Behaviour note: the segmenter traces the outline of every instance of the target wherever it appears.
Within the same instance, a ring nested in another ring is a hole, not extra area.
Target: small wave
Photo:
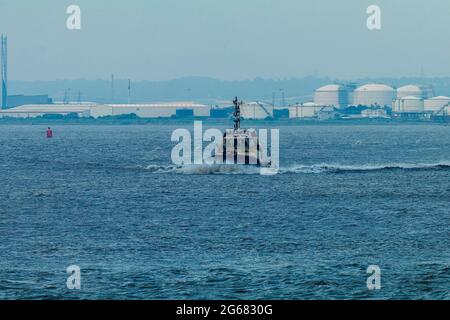
[[[327,163],[308,165],[295,165],[280,168],[279,174],[322,174],[326,173],[365,172],[396,170],[418,171],[423,170],[450,170],[450,162],[442,162],[440,163],[405,163],[377,164],[355,165],[325,164]],[[210,175],[215,174],[223,175],[230,174],[260,174],[260,168],[255,166],[233,165],[188,165],[184,166],[168,165],[157,165],[151,164],[144,168],[152,173],[163,174],[171,173],[174,174]]]
[[[38,190],[34,192],[33,191],[33,196],[38,197],[50,197],[52,196],[52,192],[48,190]]]
[[[175,172],[175,170],[179,167],[172,165],[165,166],[163,165],[156,165],[152,164],[147,166],[146,165],[145,170],[151,171],[149,172],[154,173],[168,173]]]

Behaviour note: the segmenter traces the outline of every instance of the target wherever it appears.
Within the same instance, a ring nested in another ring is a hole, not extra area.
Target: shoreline
[[[92,125],[152,125],[191,124],[195,121],[201,121],[206,125],[230,125],[230,119],[212,118],[195,118],[183,119],[169,118],[165,119],[161,118],[156,119],[152,118],[114,119],[99,119],[87,118],[65,119],[47,119],[41,118],[17,119],[7,118],[9,119],[0,118],[0,125]],[[352,125],[359,126],[361,125],[366,126],[379,125],[392,126],[415,125],[420,126],[427,125],[448,126],[450,121],[439,121],[407,120],[383,119],[356,119],[334,120],[309,120],[287,119],[279,119],[275,120],[243,120],[246,127],[266,125],[264,126],[321,126],[325,125],[344,126]]]

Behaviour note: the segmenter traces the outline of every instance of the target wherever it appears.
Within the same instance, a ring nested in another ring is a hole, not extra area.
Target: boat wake
[[[325,164],[305,165],[296,165],[286,168],[280,169],[281,173],[293,173],[291,174],[300,173],[310,174],[325,173],[334,173],[357,172],[372,172],[377,171],[400,170],[411,171],[434,170],[450,170],[450,162],[441,162],[439,163],[400,163],[378,164],[356,165]]]
[[[259,168],[255,166],[233,165],[208,165],[195,165],[179,166],[169,165],[171,166],[150,165],[145,168],[153,173],[166,173],[189,174],[207,175],[212,174],[259,174],[260,172]]]
[[[400,163],[378,164],[354,165],[326,164],[327,163],[308,165],[295,165],[280,168],[279,174],[316,174],[339,173],[358,173],[382,171],[396,170],[413,171],[427,171],[450,170],[450,162],[440,162],[438,163]],[[209,175],[216,174],[220,175],[233,174],[260,174],[260,168],[255,166],[235,165],[191,165],[183,166],[167,165],[169,166],[151,164],[144,168],[154,174],[172,174]]]

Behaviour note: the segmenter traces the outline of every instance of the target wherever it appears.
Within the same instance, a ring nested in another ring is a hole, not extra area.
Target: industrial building
[[[53,104],[53,100],[47,95],[9,95],[7,99],[7,108],[13,108],[18,106],[27,105],[31,105],[40,104],[44,105]]]
[[[0,85],[0,109],[5,109],[7,106],[8,91],[7,90],[7,37],[3,35],[1,35],[0,40],[0,80],[1,84]]]
[[[91,109],[91,116],[95,118],[107,116],[116,116],[121,115],[134,114],[142,118],[167,118],[179,116],[184,117],[190,116],[197,117],[208,117],[210,114],[210,106],[186,102],[176,102],[174,103],[144,104],[116,104],[98,105]]]
[[[144,118],[159,118],[182,117],[206,117],[210,116],[210,106],[186,102],[178,102],[174,103],[146,104],[126,104],[122,105],[114,104],[105,105],[97,104],[61,104],[39,105],[26,105],[0,111],[0,117],[27,118],[32,118],[47,115],[61,115],[66,116],[70,114],[76,115],[80,117],[90,117],[97,118],[111,116],[129,115],[134,114],[139,117]]]
[[[298,104],[294,106],[290,106],[289,109],[289,118],[296,119],[301,119],[316,118],[318,114],[320,111],[324,106],[317,104],[313,102],[309,102],[302,104]]]
[[[20,106],[3,110],[0,111],[0,118],[8,117],[13,118],[32,118],[41,117],[47,115],[59,115],[66,116],[70,114],[75,114],[80,117],[89,117],[91,109],[95,107],[95,105],[53,105],[28,105]]]
[[[245,119],[260,119],[273,118],[274,116],[274,107],[271,105],[266,103],[258,102],[252,102],[250,103],[246,103],[242,105],[241,106],[241,116]]]
[[[387,106],[391,107],[394,99],[395,99],[395,90],[391,87],[387,85],[381,84],[367,84],[357,88],[354,93],[354,100],[353,104],[357,106],[359,105],[366,106]]]
[[[366,109],[361,112],[361,116],[362,118],[377,119],[385,119],[389,118],[389,117],[386,110],[382,109]]]

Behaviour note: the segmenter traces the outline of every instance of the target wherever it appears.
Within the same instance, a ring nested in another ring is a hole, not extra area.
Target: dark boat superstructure
[[[264,154],[261,147],[256,130],[241,129],[241,105],[244,103],[236,97],[233,102],[235,108],[233,114],[234,129],[227,129],[223,136],[222,142],[216,145],[215,155],[217,159],[221,159],[221,163],[226,164],[237,164],[263,166],[270,166],[270,161],[264,157]]]

